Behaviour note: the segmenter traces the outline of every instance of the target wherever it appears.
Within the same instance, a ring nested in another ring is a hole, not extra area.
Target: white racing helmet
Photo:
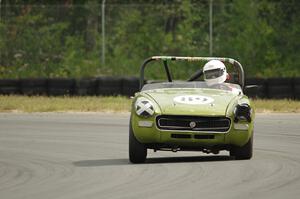
[[[211,60],[204,65],[203,71],[204,75],[204,79],[206,82],[208,86],[217,85],[215,84],[220,84],[226,81],[227,77],[227,75],[226,66],[221,61],[217,60]]]

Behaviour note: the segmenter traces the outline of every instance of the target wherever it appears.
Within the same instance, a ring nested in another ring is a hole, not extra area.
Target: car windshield
[[[145,84],[143,88],[142,87],[142,91],[157,89],[170,88],[208,88],[213,89],[226,90],[230,91],[234,88],[235,89],[241,90],[241,88],[240,86],[236,84],[226,83],[219,84],[217,85],[209,86],[203,81],[188,82],[180,81],[177,81],[173,82],[169,82],[155,83]]]

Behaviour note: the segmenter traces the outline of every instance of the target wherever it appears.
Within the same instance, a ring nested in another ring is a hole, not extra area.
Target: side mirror
[[[244,93],[248,96],[256,96],[258,92],[261,87],[262,86],[256,85],[248,85],[244,87]]]

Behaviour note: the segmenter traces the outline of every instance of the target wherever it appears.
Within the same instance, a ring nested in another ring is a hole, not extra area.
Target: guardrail
[[[53,78],[49,79],[45,78],[10,79],[0,79],[0,95],[26,95],[30,96],[34,95],[57,96],[69,95],[82,96],[108,96],[115,95],[132,96],[135,92],[139,90],[139,79],[136,77],[99,77],[95,78],[78,79],[66,78]],[[245,82],[246,85],[258,85],[259,87],[256,92],[250,90],[246,93],[249,97],[256,98],[271,98],[280,99],[284,98],[293,99],[300,99],[300,77],[296,78],[270,78],[266,79],[258,78],[248,78]]]

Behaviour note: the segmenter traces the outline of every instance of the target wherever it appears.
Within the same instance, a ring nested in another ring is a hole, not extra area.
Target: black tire
[[[232,148],[230,150],[230,156],[234,156],[236,160],[242,160],[251,159],[253,154],[253,132],[252,135],[249,140],[244,146],[240,147],[236,146],[232,146]]]
[[[0,95],[13,95],[20,94],[20,81],[17,79],[1,79],[0,82]]]
[[[122,93],[122,83],[123,81],[121,77],[111,77],[108,76],[104,77],[98,77],[97,79],[98,85],[96,89],[97,95],[106,96],[112,96],[121,95]]]
[[[24,95],[32,96],[35,95],[46,95],[47,93],[47,79],[45,78],[27,78],[25,79],[21,79],[20,82],[21,93]]]
[[[295,99],[296,99],[300,100],[300,83],[299,85],[295,85],[294,88],[294,93]]]
[[[147,153],[147,148],[135,138],[131,125],[131,121],[130,120],[129,131],[129,159],[131,163],[144,163],[146,159]]]
[[[270,78],[266,81],[268,81],[268,97],[270,98],[279,99],[286,98],[291,99],[294,97],[293,92],[293,79],[291,78]]]
[[[294,83],[293,81],[294,87],[294,98],[299,100],[300,98],[300,78],[294,78]]]
[[[48,95],[53,96],[57,96],[72,95],[74,94],[75,80],[76,79],[58,78],[53,78],[48,80]]]
[[[19,79],[0,79],[0,87],[18,87],[20,83]]]
[[[127,96],[134,96],[135,93],[138,92],[139,88],[139,78],[135,77],[125,77],[124,79],[123,77],[122,90],[122,95]]]
[[[79,79],[77,80],[76,81],[75,89],[74,93],[77,95],[84,96],[90,95],[88,96],[95,95],[96,95],[96,91],[97,81],[96,79]]]

